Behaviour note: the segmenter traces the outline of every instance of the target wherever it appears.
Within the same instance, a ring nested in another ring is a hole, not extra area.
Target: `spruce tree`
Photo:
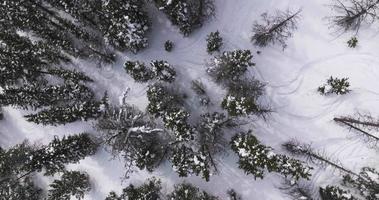
[[[30,177],[27,177],[21,180],[17,180],[14,182],[9,182],[6,184],[2,184],[0,187],[0,199],[3,200],[42,200],[43,198],[43,190],[35,185]]]
[[[196,187],[191,184],[187,183],[183,183],[181,184],[175,185],[175,188],[173,192],[172,192],[168,195],[168,199],[173,200],[218,200],[219,198],[215,196],[211,195],[204,191],[200,191],[200,189]]]
[[[146,67],[145,64],[138,61],[126,61],[124,65],[124,67],[127,73],[137,82],[141,82],[143,83],[148,81],[152,79],[153,78],[153,74],[152,70]]]
[[[173,68],[168,62],[160,60],[154,60],[150,62],[151,68],[152,73],[153,71],[153,77],[158,80],[170,83],[174,81],[176,77],[176,72]]]
[[[161,182],[160,180],[155,178],[150,178],[152,179],[149,179],[143,184],[139,186],[136,186],[132,184],[127,187],[123,189],[122,193],[119,197],[115,192],[111,192],[105,200],[159,200],[164,199],[161,194]]]
[[[227,84],[238,80],[244,75],[248,68],[255,65],[252,61],[253,56],[249,50],[237,50],[224,52],[220,56],[216,56],[213,61],[209,65],[207,71],[212,78],[218,83],[225,83]]]
[[[89,180],[89,176],[85,173],[84,173],[77,171],[65,171],[61,177],[60,180],[55,180],[48,186],[51,188],[48,192],[48,196],[47,200],[70,200],[72,196],[79,200],[83,199],[85,194],[86,193],[91,190],[91,185]]]
[[[319,190],[320,194],[322,200],[358,200],[353,195],[348,192],[350,191],[346,191],[336,186],[326,186],[325,188],[321,187],[320,188]]]
[[[346,94],[350,92],[349,87],[350,87],[350,83],[348,82],[348,78],[344,78],[338,79],[340,78],[334,78],[331,76],[327,81],[327,83],[322,86],[321,85],[318,89],[318,92],[323,95],[335,94],[340,95]]]
[[[272,149],[268,147],[263,145],[259,142],[255,136],[251,135],[251,131],[247,133],[240,133],[234,136],[231,141],[231,146],[233,151],[238,155],[239,159],[238,163],[240,168],[244,170],[248,174],[252,174],[255,178],[259,178],[263,179],[265,171],[272,172],[276,172],[281,174],[287,177],[288,176],[292,177],[295,182],[301,178],[307,179],[312,175],[308,172],[312,169],[306,166],[298,160],[293,159],[281,154],[275,154]]]
[[[221,47],[223,44],[223,40],[221,36],[220,35],[219,31],[215,31],[217,32],[212,32],[208,35],[206,40],[207,42],[207,51],[208,53],[212,53],[216,51],[219,52]]]
[[[104,115],[100,118],[98,120],[95,126],[102,134],[102,137],[105,143],[114,155],[121,155],[124,159],[129,167],[135,166],[142,170],[145,169],[152,171],[158,166],[159,162],[163,159],[166,143],[163,139],[164,130],[157,128],[155,124],[142,112],[124,102],[120,107],[111,106],[106,109]]]
[[[360,172],[358,176],[353,176],[349,174],[344,175],[343,180],[343,184],[351,188],[353,188],[357,190],[366,200],[374,200],[378,198],[379,194],[379,173],[376,169],[368,167],[363,167]]]

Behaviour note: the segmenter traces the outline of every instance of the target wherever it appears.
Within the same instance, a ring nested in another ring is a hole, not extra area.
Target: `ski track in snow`
[[[254,54],[254,61],[257,65],[249,73],[267,84],[267,95],[264,99],[274,110],[266,122],[258,119],[251,127],[256,135],[264,144],[272,146],[278,153],[286,153],[281,147],[282,143],[291,139],[296,139],[305,144],[310,144],[331,159],[340,161],[342,165],[356,172],[363,166],[369,166],[379,168],[378,151],[368,147],[359,137],[333,122],[333,117],[343,115],[352,115],[357,110],[368,110],[375,116],[379,116],[379,90],[377,86],[379,74],[379,59],[377,53],[378,33],[371,30],[362,30],[362,36],[356,49],[348,49],[346,43],[351,34],[347,33],[336,38],[331,33],[323,18],[331,14],[330,10],[325,6],[330,0],[216,0],[216,16],[188,37],[181,36],[176,28],[169,25],[165,16],[157,12],[153,12],[153,30],[150,34],[150,47],[136,55],[128,53],[120,54],[120,59],[114,64],[100,68],[88,62],[78,61],[77,66],[96,81],[91,85],[97,92],[99,97],[107,90],[113,103],[118,103],[124,92],[130,87],[127,101],[144,111],[147,104],[146,94],[147,84],[137,84],[124,72],[123,63],[126,59],[143,61],[147,64],[154,59],[163,59],[174,65],[180,77],[178,83],[182,86],[188,85],[192,79],[201,79],[207,85],[207,89],[211,94],[212,99],[220,99],[224,94],[219,86],[213,83],[205,72],[206,64],[212,57],[206,53],[206,37],[210,32],[219,30],[225,42],[221,50],[249,49],[253,52],[262,51],[260,55]],[[278,188],[284,178],[277,174],[268,174],[264,180],[255,180],[236,167],[237,157],[232,154],[218,159],[219,174],[211,177],[211,181],[207,183],[198,177],[180,178],[172,171],[167,163],[152,174],[145,172],[135,172],[129,180],[120,181],[124,174],[123,163],[118,159],[112,160],[110,155],[105,150],[100,153],[68,167],[87,171],[95,188],[85,198],[91,200],[102,200],[112,189],[118,192],[130,183],[141,183],[148,177],[155,176],[162,178],[164,189],[169,191],[175,183],[185,180],[221,197],[226,197],[225,191],[233,187],[247,200],[261,199],[266,200],[274,200],[291,199]],[[250,43],[251,29],[254,20],[259,20],[262,12],[288,8],[294,9],[303,8],[302,18],[299,22],[299,28],[288,42],[288,48],[283,51],[279,45],[271,45],[265,49],[256,48]],[[84,131],[93,132],[91,122],[85,123],[80,122],[58,127],[44,127],[26,122],[21,116],[27,112],[9,108],[5,108],[5,121],[0,122],[1,145],[10,146],[20,142],[26,138],[33,142],[46,143],[56,135],[72,134]],[[331,75],[337,77],[349,77],[352,92],[343,96],[322,96],[317,93],[317,87],[322,86]],[[329,167],[323,168],[315,167],[311,181],[302,181],[307,185],[312,185],[312,192],[317,192],[317,186],[330,183],[334,179],[338,181],[338,173]],[[168,38],[176,44],[172,53],[164,52],[163,45]],[[52,179],[42,178],[42,185],[46,185]]]

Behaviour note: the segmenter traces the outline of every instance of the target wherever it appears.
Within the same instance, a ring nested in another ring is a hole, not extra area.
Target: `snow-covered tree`
[[[193,32],[196,28],[200,27],[203,23],[209,16],[213,14],[213,1],[209,0],[154,0],[155,5],[166,14],[170,20],[172,24],[179,27],[181,33],[186,36]]]
[[[164,48],[167,52],[171,52],[174,46],[174,43],[172,41],[168,40],[164,43]]]
[[[106,105],[102,102],[87,101],[82,103],[72,105],[71,107],[63,106],[52,106],[51,108],[42,110],[35,114],[30,114],[25,116],[29,122],[33,122],[37,124],[48,125],[52,125],[56,126],[74,122],[80,120],[85,121],[98,118],[101,116],[103,107]]]
[[[89,101],[93,99],[94,95],[92,91],[87,87],[83,85],[79,84],[73,84],[57,85],[45,86],[28,84],[20,87],[8,87],[4,89],[2,94],[0,94],[0,105],[8,106],[11,105],[16,107],[25,109],[30,108],[35,109],[48,106],[65,105],[67,102],[78,103],[85,101]]]
[[[209,64],[207,71],[212,78],[218,83],[228,83],[232,82],[237,81],[244,75],[248,68],[255,65],[252,61],[253,56],[249,50],[237,50],[233,51],[229,51],[223,52],[221,56],[216,56]]]
[[[343,184],[347,186],[355,189],[367,200],[374,200],[379,198],[379,173],[376,169],[368,167],[363,167],[360,172],[358,176],[356,176],[348,174],[344,175],[343,180]]]
[[[95,126],[101,133],[104,142],[115,156],[120,154],[125,160],[128,167],[136,166],[140,169],[146,169],[149,171],[153,171],[164,157],[165,151],[164,130],[157,128],[156,126],[145,114],[133,107],[124,103],[119,107],[111,106],[105,110],[105,114],[100,118],[98,120]]]
[[[37,186],[33,182],[33,181],[30,177],[26,177],[21,180],[15,180],[11,182],[7,182],[6,184],[1,184],[0,187],[0,198],[3,200],[42,200],[43,198],[43,193],[42,189]]]
[[[322,200],[358,200],[348,191],[346,191],[342,189],[337,186],[329,186],[329,185],[324,188],[322,187],[321,186],[319,190],[320,194]]]
[[[263,179],[265,171],[272,172],[276,172],[281,174],[287,177],[288,176],[292,177],[292,179],[296,181],[302,178],[308,179],[311,175],[310,172],[311,168],[307,166],[303,163],[298,160],[287,157],[289,156],[274,153],[271,148],[261,144],[255,136],[251,135],[251,131],[247,133],[240,133],[234,136],[231,141],[231,146],[233,151],[238,155],[239,159],[238,163],[240,168],[244,170],[248,174],[252,174],[255,178],[259,178]]]
[[[173,200],[218,200],[219,198],[199,189],[191,184],[187,183],[180,183],[182,184],[175,185],[175,188],[173,192],[172,192],[168,195],[168,199]]]
[[[331,76],[327,81],[327,82],[325,85],[321,86],[318,88],[318,92],[319,92],[323,95],[335,94],[340,95],[346,94],[350,92],[349,88],[350,84],[348,81],[348,78],[344,78],[338,79],[340,78],[334,78]]]
[[[152,77],[153,75],[151,69],[147,68],[145,64],[138,61],[126,61],[124,65],[124,67],[127,73],[137,82],[146,82],[152,79],[154,77]]]
[[[358,39],[355,37],[351,37],[353,38],[350,38],[347,42],[349,48],[355,48],[356,47],[358,43]]]
[[[48,186],[51,188],[48,192],[48,196],[47,200],[70,200],[72,196],[79,200],[83,199],[85,194],[91,190],[91,185],[90,183],[88,174],[77,171],[65,171],[61,177],[60,180],[55,180]]]
[[[162,194],[161,193],[161,182],[159,179],[155,178],[151,178],[146,181],[146,182],[139,186],[136,186],[132,184],[127,187],[123,189],[122,193],[119,197],[115,192],[110,192],[110,193],[106,198],[105,200],[163,200],[164,198]]]
[[[333,0],[331,8],[336,14],[330,18],[332,25],[337,27],[337,29],[344,31],[348,31],[350,30],[358,32],[362,24],[366,23],[371,24],[375,22],[377,18],[377,10],[379,7],[379,0]]]
[[[49,144],[31,152],[30,161],[25,164],[24,169],[26,171],[40,171],[44,169],[46,175],[51,175],[55,173],[64,171],[65,167],[65,164],[73,163],[77,163],[81,160],[88,156],[95,154],[97,150],[98,146],[91,138],[86,132],[82,134],[65,136],[61,139],[55,137]]]
[[[217,32],[212,32],[208,35],[206,40],[207,42],[207,51],[208,53],[212,53],[216,51],[219,52],[221,47],[223,44],[223,40],[221,36],[220,35],[219,31],[215,31]]]
[[[168,82],[170,83],[174,81],[176,77],[176,72],[174,69],[168,62],[160,60],[154,60],[150,62],[151,68],[151,69],[154,78],[160,81]]]
[[[273,44],[278,43],[284,48],[287,46],[286,41],[288,38],[292,37],[293,30],[297,29],[297,22],[299,19],[299,15],[301,11],[293,12],[288,10],[286,11],[276,11],[276,15],[270,15],[267,13],[262,14],[263,23],[255,22],[253,26],[253,35],[251,39],[254,44],[261,47],[264,47],[271,43]]]
[[[188,119],[190,115],[190,114],[182,109],[175,109],[168,112],[166,112],[163,116],[163,121],[166,128],[170,129],[173,133],[176,141],[184,141],[193,140],[193,129],[188,123]]]

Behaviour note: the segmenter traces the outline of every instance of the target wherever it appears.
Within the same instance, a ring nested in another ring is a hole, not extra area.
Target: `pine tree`
[[[273,44],[278,43],[282,45],[283,49],[287,47],[286,40],[292,36],[292,31],[297,29],[297,22],[299,19],[300,10],[294,13],[288,10],[284,12],[282,11],[277,11],[275,15],[271,16],[266,13],[262,14],[263,22],[262,24],[255,22],[253,29],[254,34],[251,39],[256,46],[264,47],[271,43]]]
[[[253,57],[250,50],[236,50],[234,51],[230,51],[224,52],[221,56],[217,56],[209,65],[207,71],[212,78],[218,83],[228,83],[236,81],[240,79],[245,73],[248,69],[248,67],[254,66],[252,59]]]
[[[355,189],[367,200],[374,200],[378,198],[379,194],[379,172],[373,168],[367,167],[363,167],[360,172],[358,176],[352,176],[349,174],[344,175],[343,180],[343,184],[347,186]]]
[[[350,84],[348,81],[348,78],[343,78],[341,79],[337,78],[333,78],[332,76],[327,80],[327,84],[323,85],[318,88],[318,92],[323,95],[335,94],[340,95],[346,94],[350,92],[349,88]]]
[[[84,133],[85,134],[81,134],[69,136],[65,136],[61,139],[56,137],[47,145],[37,150],[32,152],[30,156],[30,161],[24,167],[24,171],[40,171],[44,169],[46,175],[51,175],[55,173],[64,171],[65,167],[65,164],[76,163],[88,156],[95,154],[97,150],[98,146],[90,137],[88,134]]]
[[[25,115],[25,116],[29,122],[33,122],[37,124],[48,125],[52,125],[56,126],[74,122],[79,120],[86,121],[92,119],[96,119],[100,117],[102,113],[102,108],[106,105],[102,102],[85,101],[87,102],[75,104],[70,107],[64,106],[65,107],[53,106],[49,109],[45,109],[35,114]]]
[[[173,25],[178,26],[180,31],[183,35],[187,36],[191,33],[197,28],[201,26],[202,24],[212,13],[207,13],[213,9],[213,1],[205,0],[154,0],[155,5],[166,14],[169,19]]]
[[[37,187],[29,177],[25,178],[21,180],[17,180],[16,182],[9,182],[6,184],[2,184],[0,187],[0,199],[3,200],[42,200],[43,198],[43,192],[41,188]]]
[[[293,159],[286,156],[274,153],[271,148],[263,145],[249,132],[247,133],[240,133],[234,136],[231,141],[231,145],[232,149],[239,157],[238,163],[240,168],[244,170],[248,174],[252,174],[256,178],[264,179],[264,173],[267,169],[268,172],[277,172],[285,176],[290,176],[296,181],[302,178],[308,179],[310,175],[309,170],[310,172],[311,168],[303,165],[303,163],[298,160]]]
[[[173,200],[218,200],[219,198],[215,196],[211,195],[204,191],[200,191],[200,189],[188,183],[183,183],[181,184],[175,185],[175,188],[173,192],[168,195],[168,199]]]
[[[216,51],[219,52],[221,47],[223,44],[223,40],[221,36],[220,35],[219,31],[215,31],[217,32],[212,32],[208,35],[206,40],[207,42],[207,52],[211,54],[212,53]]]
[[[173,42],[169,40],[168,40],[164,43],[164,47],[167,52],[171,52],[174,46]]]
[[[127,73],[137,82],[141,82],[143,83],[148,81],[152,79],[153,78],[153,74],[152,70],[146,67],[145,64],[138,61],[126,61],[124,65],[124,67]]]
[[[161,61],[156,60],[152,60],[150,64],[152,69],[151,70],[153,73],[153,77],[158,80],[161,81],[168,82],[170,83],[174,81],[176,77],[176,72],[173,68],[168,62],[160,60]]]
[[[159,200],[164,199],[161,194],[161,182],[160,180],[155,178],[150,178],[152,179],[149,179],[143,184],[137,187],[132,184],[125,188],[124,188],[122,193],[119,197],[115,192],[111,192],[105,200]]]
[[[50,188],[48,192],[48,200],[70,200],[72,196],[79,200],[84,198],[85,193],[86,193],[91,190],[91,185],[89,180],[89,176],[85,173],[84,173],[77,171],[65,171],[62,176],[60,180],[55,180],[50,184]]]
[[[53,85],[49,86],[31,85],[26,85],[19,87],[8,87],[4,89],[2,94],[0,94],[0,104],[6,106],[12,105],[12,106],[25,109],[30,108],[35,109],[48,106],[63,105],[69,102],[80,103],[80,102],[92,100],[94,96],[93,92],[88,88],[80,84],[66,84],[64,85]]]
[[[159,162],[163,159],[166,143],[163,139],[164,130],[157,128],[145,114],[133,107],[123,103],[120,108],[111,106],[106,109],[104,115],[100,118],[99,118],[95,127],[101,132],[105,144],[107,144],[113,154],[117,155],[121,154],[127,163],[128,166],[135,166],[142,170],[145,169],[152,171],[158,166]]]
[[[327,186],[324,188],[320,187],[319,191],[322,200],[357,200],[357,198],[356,198],[349,193],[349,191],[346,191],[336,186]]]

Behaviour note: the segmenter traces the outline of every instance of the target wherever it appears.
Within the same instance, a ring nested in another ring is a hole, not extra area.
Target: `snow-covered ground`
[[[343,165],[356,172],[363,166],[379,167],[378,151],[367,146],[365,141],[332,121],[333,117],[343,115],[352,115],[357,111],[370,112],[374,117],[379,116],[379,57],[378,53],[379,39],[376,27],[363,27],[359,35],[359,46],[354,49],[348,48],[346,42],[354,33],[347,33],[339,36],[330,28],[326,17],[333,14],[328,6],[331,0],[216,0],[217,16],[185,39],[168,21],[164,15],[153,9],[150,13],[153,23],[149,48],[136,55],[128,54],[119,54],[119,60],[111,66],[99,68],[93,63],[77,62],[80,68],[96,81],[93,85],[100,97],[106,89],[113,103],[117,103],[127,88],[130,88],[128,102],[144,109],[147,104],[146,93],[146,85],[136,83],[124,71],[123,62],[128,59],[148,62],[153,59],[163,59],[174,65],[179,75],[177,83],[186,88],[192,79],[199,79],[206,83],[213,99],[220,99],[225,92],[213,83],[205,72],[205,64],[212,57],[207,54],[205,38],[210,32],[219,30],[224,40],[223,50],[249,49],[253,52],[262,51],[260,55],[254,54],[256,66],[250,73],[268,85],[265,100],[275,110],[266,121],[260,120],[251,122],[251,127],[258,138],[265,144],[273,147],[278,152],[285,153],[281,146],[283,142],[294,138],[303,143],[311,143],[313,147],[323,152],[333,159],[338,159]],[[225,198],[227,189],[233,188],[247,200],[272,200],[291,199],[280,189],[283,178],[276,174],[270,174],[263,180],[255,180],[237,168],[236,157],[232,154],[219,160],[219,174],[212,176],[209,183],[196,176],[184,179],[215,195]],[[174,184],[182,180],[171,169],[167,163],[152,174],[145,172],[135,172],[130,179],[122,181],[124,170],[122,161],[114,159],[106,152],[102,150],[97,154],[69,167],[73,169],[79,169],[89,172],[94,189],[85,198],[89,200],[102,200],[112,190],[119,191],[130,183],[141,183],[148,177],[155,176],[162,179],[164,190],[170,190]],[[84,123],[80,122],[58,127],[41,126],[26,122],[22,116],[26,112],[10,108],[5,108],[5,120],[0,122],[0,145],[11,146],[27,139],[33,142],[47,143],[56,135],[72,134],[86,131],[93,132],[91,122]],[[250,39],[253,22],[260,19],[262,12],[272,12],[276,9],[284,10],[288,8],[295,10],[302,8],[301,19],[293,37],[288,42],[288,47],[284,50],[278,45],[260,49],[253,46]],[[317,93],[317,88],[324,83],[331,75],[338,77],[349,77],[352,92],[342,96],[322,96]],[[329,168],[323,169],[316,168],[310,181],[303,183],[315,186],[337,182],[339,174]],[[174,42],[175,46],[171,53],[164,51],[163,44],[168,39]],[[44,178],[40,185],[45,186],[51,181]]]

